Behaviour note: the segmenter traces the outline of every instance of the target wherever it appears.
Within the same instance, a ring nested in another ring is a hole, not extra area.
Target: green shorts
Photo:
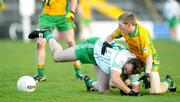
[[[66,17],[64,16],[53,16],[45,14],[41,14],[39,18],[38,25],[39,28],[47,28],[54,29],[55,27],[60,31],[62,32],[75,27],[74,22],[72,21],[68,21]]]
[[[96,64],[95,59],[93,54],[94,50],[94,46],[96,42],[99,38],[95,37],[91,38],[90,38],[82,42],[76,46],[75,50],[76,58],[82,62],[82,63],[87,64]]]
[[[180,23],[180,18],[178,17],[172,17],[174,18],[170,19],[167,21],[170,27],[173,27]]]

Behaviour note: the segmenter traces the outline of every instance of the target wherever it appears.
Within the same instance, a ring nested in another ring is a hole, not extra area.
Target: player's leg
[[[45,51],[46,39],[44,39],[41,37],[39,38],[38,38],[37,43],[36,54],[37,70],[37,75],[34,76],[34,79],[37,81],[44,81],[46,80],[45,75],[45,67],[44,69],[45,61]],[[38,24],[38,26],[40,29],[45,28],[50,28],[48,27],[54,25],[50,23],[52,22],[49,22],[49,16],[42,14],[39,19]],[[45,31],[41,32],[36,31],[32,32],[29,36],[29,38],[33,39],[33,38],[39,37],[39,33],[44,33],[45,35],[45,33],[48,34],[52,34],[52,32],[48,31],[50,32],[46,33]]]
[[[53,53],[53,57],[54,61],[59,62],[68,62],[77,60],[77,58],[75,52],[75,46],[68,48],[63,51],[62,50],[58,50],[56,49],[57,50]],[[51,38],[50,41],[52,41]]]
[[[65,35],[65,40],[68,45],[68,47],[70,47],[75,46],[74,33],[74,29],[69,29],[61,33]],[[78,61],[74,61],[74,65],[75,75],[78,80],[82,80],[83,78],[83,74],[82,76],[80,71],[81,67],[80,61],[76,60]]]
[[[96,77],[97,75],[97,81],[92,82],[92,85],[94,89],[98,90],[98,92],[103,93],[107,92],[109,90],[109,86],[110,76],[104,73],[99,67],[95,65],[94,68],[95,66]]]
[[[37,75],[34,76],[34,79],[37,81],[45,81],[46,80],[45,75],[45,70],[44,66],[45,62],[45,50],[46,40],[42,38],[39,38],[37,41],[37,47],[36,52],[37,50],[36,54],[37,52],[36,56],[37,68]]]
[[[165,80],[165,82],[160,82],[160,80],[159,73],[157,72],[151,72],[150,77],[151,86],[150,91],[151,94],[155,94],[167,92],[168,88],[172,85],[169,85],[172,83]]]
[[[155,94],[167,92],[168,89],[173,92],[176,91],[176,87],[175,84],[170,76],[167,76],[164,82],[160,82],[160,79],[159,72],[158,72],[154,70],[154,71],[151,72],[150,77],[150,86],[151,84],[150,92],[151,94]]]
[[[161,87],[160,79],[159,74],[160,73],[156,72],[152,71],[150,75],[150,87],[151,85],[150,92],[152,94],[157,94],[162,92]],[[167,91],[168,87],[166,87],[162,90],[164,91]]]

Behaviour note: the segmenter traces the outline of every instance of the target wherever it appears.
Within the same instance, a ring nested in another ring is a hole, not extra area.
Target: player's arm
[[[132,90],[131,89],[127,87],[123,81],[120,76],[122,74],[116,70],[112,70],[111,76],[111,80],[113,84],[114,85],[118,88],[122,90],[127,93],[128,93]]]
[[[104,55],[106,51],[107,46],[108,47],[112,47],[110,45],[110,43],[113,39],[122,37],[123,36],[119,33],[122,33],[119,31],[121,30],[117,28],[114,32],[106,37],[104,42],[103,43],[102,49],[101,50],[101,54]]]
[[[128,87],[127,87],[123,81],[120,76],[122,74],[120,72],[116,70],[112,70],[111,77],[112,84],[116,86],[114,87],[116,87],[122,90],[130,96],[138,96],[139,94],[140,93],[133,91],[135,90],[132,90]]]
[[[121,31],[118,27],[114,32],[106,37],[105,41],[109,42],[110,43],[113,39],[120,38],[122,37],[121,32]]]
[[[152,67],[153,62],[152,55],[150,55],[146,57],[146,69],[144,75],[139,79],[140,80],[138,81],[143,80],[145,86],[145,90],[146,89],[150,88],[150,74]]]
[[[77,0],[70,0],[70,10],[67,14],[66,17],[69,21],[73,21],[74,19],[75,13],[77,6]]]
[[[77,7],[77,0],[70,0],[70,11],[75,12]]]
[[[108,35],[105,40],[105,42],[106,40],[109,44],[113,39],[112,35]]]
[[[150,38],[150,36],[147,32],[147,34],[143,34],[145,35],[141,37],[141,43],[142,47],[143,55],[146,59],[146,64],[145,62],[146,66],[145,72],[144,75],[138,80],[143,80],[145,85],[145,89],[151,88],[150,87],[150,75],[152,67],[153,62],[152,53],[153,55],[152,46],[152,42]]]
[[[150,74],[152,67],[153,62],[152,55],[150,55],[146,57],[146,68],[145,73],[149,73]]]

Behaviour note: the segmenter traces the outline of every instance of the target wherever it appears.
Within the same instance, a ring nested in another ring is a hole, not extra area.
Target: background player
[[[52,34],[52,31],[55,27],[59,31],[65,36],[65,40],[68,45],[68,47],[74,46],[75,45],[74,36],[74,29],[73,31],[74,25],[73,21],[74,17],[74,13],[76,9],[77,4],[77,0],[43,0],[43,8],[42,13],[39,18],[38,24],[38,28],[42,28],[51,29],[44,32],[43,32],[45,35],[50,34]],[[40,81],[44,81],[46,80],[44,67],[45,61],[45,50],[46,40],[41,38],[39,38],[37,42],[37,74],[34,78],[35,80]],[[74,62],[75,74],[77,78],[78,79],[82,79],[83,77],[80,73],[80,64],[79,60]]]

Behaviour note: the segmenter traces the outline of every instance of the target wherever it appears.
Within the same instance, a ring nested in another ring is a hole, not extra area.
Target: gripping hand
[[[145,73],[139,80],[139,81],[142,80],[143,80],[144,86],[145,84],[145,89],[151,88],[150,87],[150,74],[149,73]]]
[[[138,92],[136,92],[132,90],[127,94],[130,96],[140,96],[142,95]]]
[[[73,21],[74,19],[74,15],[75,15],[73,11],[71,11],[67,13],[66,17],[69,21]]]
[[[101,55],[104,55],[107,51],[107,47],[113,48],[112,47],[106,40],[104,43],[103,41],[103,45],[101,51]]]

